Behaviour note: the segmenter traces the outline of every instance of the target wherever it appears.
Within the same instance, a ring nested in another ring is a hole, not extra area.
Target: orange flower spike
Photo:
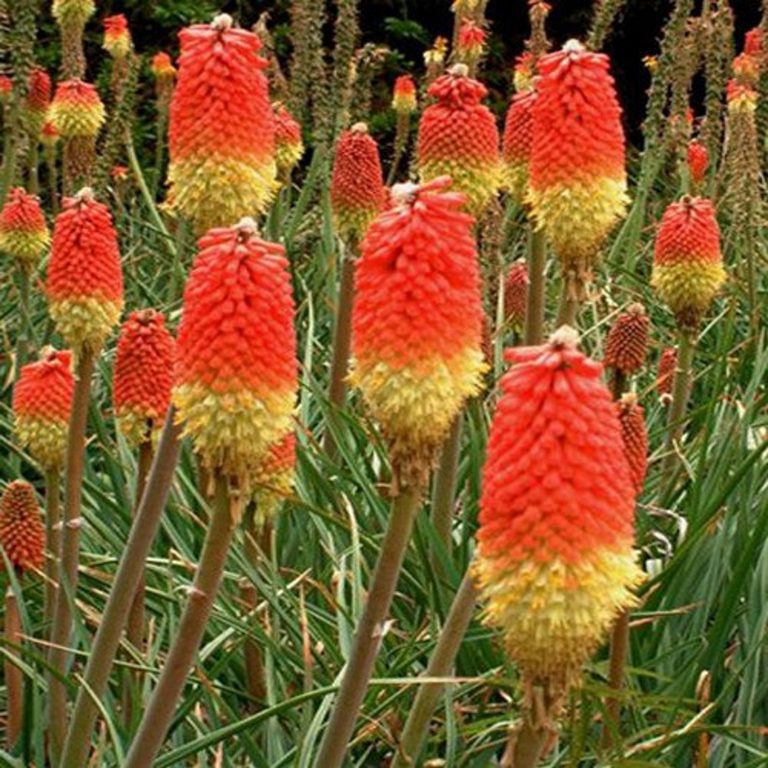
[[[720,243],[720,231],[716,220],[714,206],[710,200],[696,197],[685,197],[680,201],[669,205],[663,215],[656,238],[651,283],[661,298],[666,302],[680,327],[694,329],[725,281],[726,273],[723,267]]]
[[[420,121],[418,139],[418,164],[420,179],[425,182],[444,175],[450,175],[455,189],[467,196],[467,209],[474,215],[479,215],[497,194],[501,181],[501,165],[499,149],[499,135],[495,118],[488,108],[479,102],[488,94],[483,84],[467,75],[467,67],[461,63],[450,68],[449,73],[438,78],[428,89],[428,94],[437,101],[424,110]]]
[[[399,114],[409,114],[417,110],[417,92],[415,83],[413,79],[410,75],[402,75],[396,79],[393,91],[392,109]]]
[[[579,272],[588,272],[605,237],[624,214],[628,203],[625,164],[625,140],[621,123],[621,111],[609,69],[610,63],[607,55],[588,51],[577,41],[571,40],[560,51],[545,55],[538,60],[537,98],[532,108],[532,143],[529,167],[529,187],[527,199],[537,228],[543,230],[562,261]]]
[[[394,205],[372,223],[362,244],[362,255],[357,264],[352,349],[355,362],[349,380],[360,389],[373,416],[377,419],[388,442],[396,481],[408,485],[417,485],[429,469],[432,458],[466,399],[480,391],[485,367],[481,347],[483,317],[477,251],[472,233],[473,219],[461,211],[465,196],[445,191],[451,180],[442,178],[420,186],[405,184],[394,187]]]
[[[296,341],[293,325],[294,309],[288,265],[282,246],[259,239],[254,221],[246,218],[233,228],[212,230],[199,241],[199,250],[186,285],[181,323],[178,332],[176,363],[172,397],[185,433],[190,436],[205,465],[239,479],[241,487],[247,487],[273,445],[292,430],[297,387]]]
[[[674,378],[677,365],[677,348],[667,348],[663,350],[659,360],[655,385],[657,393],[662,400],[671,397]]]
[[[535,74],[536,63],[534,55],[529,50],[518,56],[515,62],[513,77],[514,88],[517,92],[530,91],[533,87],[533,81]]]
[[[293,431],[286,435],[271,447],[265,457],[256,469],[253,479],[257,525],[262,525],[268,520],[274,517],[282,502],[291,495],[293,489],[296,459],[296,437]]]
[[[527,298],[529,283],[528,270],[525,260],[521,259],[514,262],[509,269],[505,283],[504,296],[504,313],[507,324],[512,328],[519,330],[524,326],[527,304]]]
[[[20,443],[40,465],[44,471],[59,469],[64,465],[68,428],[74,388],[71,352],[48,348],[43,353],[40,360],[23,366],[13,392],[14,430]]]
[[[483,474],[476,574],[489,621],[502,629],[510,655],[528,681],[548,685],[552,695],[562,694],[567,686],[578,681],[582,665],[604,640],[617,615],[636,603],[631,589],[643,580],[633,548],[635,494],[623,443],[616,407],[601,379],[601,366],[578,351],[575,331],[564,326],[543,346],[509,350],[508,356],[513,365],[501,381],[502,393],[493,418]]]
[[[61,137],[68,139],[79,137],[96,137],[104,123],[106,118],[105,108],[94,86],[81,80],[71,80],[58,83],[55,94],[49,113],[49,119]]]
[[[746,112],[754,112],[757,106],[758,96],[757,92],[750,86],[746,85],[735,80],[731,80],[727,85],[726,91],[728,111],[730,114],[741,111]]]
[[[119,427],[130,443],[136,445],[151,438],[155,430],[161,427],[170,403],[170,399],[175,341],[166,327],[163,314],[153,309],[146,309],[131,313],[121,327],[117,345],[113,385],[113,399]]]
[[[642,492],[647,472],[648,452],[648,437],[643,407],[638,404],[636,395],[629,393],[622,396],[621,400],[616,404],[624,448],[633,484],[637,494]]]
[[[361,239],[371,222],[383,208],[385,203],[385,189],[378,145],[368,132],[366,123],[356,123],[350,130],[342,132],[338,142],[334,159],[330,193],[331,205],[336,229],[339,235],[346,239]]]
[[[626,375],[632,375],[641,369],[645,362],[648,349],[650,326],[650,319],[641,303],[632,303],[624,313],[620,314],[609,332],[606,343],[604,363],[606,367],[611,367]]]
[[[104,36],[103,47],[114,59],[124,59],[130,54],[133,49],[133,45],[130,31],[126,17],[122,13],[104,18],[103,24],[104,28]]]
[[[275,121],[268,95],[268,86],[264,71],[268,62],[258,54],[262,44],[253,32],[234,28],[231,16],[222,13],[210,25],[195,25],[180,31],[181,50],[178,77],[170,108],[169,149],[170,153],[168,207],[191,220],[198,232],[203,233],[212,227],[229,226],[243,216],[263,212],[274,196],[277,187],[275,156]]]
[[[301,126],[284,106],[278,103],[274,105],[275,125],[275,158],[278,174],[282,176],[288,175],[298,163],[302,156],[305,149],[302,138]]]
[[[481,27],[471,20],[465,20],[460,27],[457,40],[457,53],[458,60],[471,66],[477,63],[483,55],[487,39],[487,34]]]
[[[690,179],[693,185],[699,185],[704,181],[709,165],[709,155],[706,146],[697,140],[693,140],[689,144],[687,152],[687,163]]]
[[[55,222],[46,287],[50,314],[63,338],[75,352],[84,347],[97,352],[119,319],[123,306],[123,278],[117,236],[109,210],[105,205],[95,200],[91,189],[83,189],[76,197],[64,199],[62,211]]]
[[[0,103],[4,105],[8,103],[13,92],[13,82],[7,75],[0,75]]]
[[[36,196],[26,193],[23,188],[13,188],[9,194],[0,215],[0,250],[5,252],[13,258],[20,269],[28,273],[35,269],[43,253],[50,243],[50,235],[39,200]]]
[[[755,27],[747,32],[745,36],[744,53],[754,56],[760,56],[763,52],[763,35],[761,27]]]
[[[16,480],[7,485],[0,500],[0,544],[11,564],[20,571],[41,569],[44,563],[45,533],[39,506],[32,486],[24,480]],[[4,561],[1,561],[0,568],[4,568]]]
[[[519,204],[523,203],[527,192],[530,156],[533,138],[532,129],[532,109],[536,99],[536,91],[528,90],[516,94],[513,98],[506,115],[502,147],[504,166],[504,186],[511,197]]]
[[[155,78],[159,80],[168,80],[172,81],[176,78],[177,71],[169,54],[165,52],[158,52],[152,57],[151,64],[151,70]]]
[[[52,88],[51,79],[47,72],[43,69],[35,67],[30,73],[28,93],[23,103],[21,117],[26,130],[35,141],[39,138],[47,117],[48,111],[50,105]]]

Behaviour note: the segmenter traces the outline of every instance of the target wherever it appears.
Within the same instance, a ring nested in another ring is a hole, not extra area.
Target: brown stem
[[[578,313],[580,306],[580,297],[584,289],[583,283],[573,271],[569,270],[563,276],[562,290],[557,322],[558,326],[567,325],[575,328],[577,324]]]
[[[530,719],[526,718],[518,730],[510,740],[500,763],[501,768],[536,768],[539,763],[552,736],[551,730],[545,726],[533,724]]]
[[[46,639],[50,639],[52,634],[53,617],[58,589],[58,573],[61,542],[60,473],[57,467],[46,471],[45,478],[46,524],[46,538],[47,546],[45,564],[44,622]]]
[[[6,658],[4,666],[7,706],[7,720],[6,729],[7,747],[9,751],[13,749],[22,731],[23,723],[23,674],[20,668],[11,660]],[[5,594],[5,619],[4,634],[9,653],[22,644],[22,631],[20,615],[16,597],[10,585]]]
[[[66,731],[67,688],[61,678],[65,678],[70,655],[70,645],[73,623],[72,608],[75,601],[77,587],[80,544],[82,485],[85,456],[85,440],[90,392],[95,364],[95,355],[93,351],[85,347],[80,350],[76,371],[76,379],[69,425],[66,460],[64,507],[64,525],[62,532],[59,578],[59,587],[56,598],[49,656],[49,663],[52,671],[49,675],[49,744],[54,764],[58,764]]]
[[[142,499],[134,519],[128,539],[88,659],[82,685],[79,689],[68,731],[60,768],[83,768],[87,763],[92,734],[98,713],[97,703],[105,694],[110,674],[132,602],[144,568],[144,564],[157,530],[169,493],[179,456],[181,427],[175,423],[175,411],[171,408],[168,413]]]
[[[266,689],[264,667],[260,645],[249,634],[244,643],[244,651],[246,686],[249,695],[259,707],[263,703],[266,697]],[[240,595],[246,615],[252,620],[257,620],[255,610],[258,604],[258,592],[256,586],[244,579],[240,586]]]
[[[619,692],[623,689],[625,664],[628,652],[630,631],[629,624],[629,612],[625,611],[617,619],[613,629],[610,647],[610,656],[608,684],[612,691]],[[613,695],[606,699],[606,717],[602,731],[602,746],[608,749],[619,734],[621,709],[621,700]]]
[[[369,595],[355,634],[353,648],[345,668],[333,711],[322,741],[314,765],[323,768],[338,768],[342,765],[372,673],[384,631],[384,626],[394,593],[415,517],[421,498],[421,488],[404,487],[393,502],[389,525],[380,552]]]
[[[354,297],[354,282],[356,246],[349,242],[343,254],[334,338],[330,378],[329,399],[332,411],[343,408],[346,396],[347,386],[346,382],[351,348],[352,326],[352,316]],[[331,455],[336,453],[336,446],[331,429],[326,429],[324,440],[324,450]]]
[[[526,309],[524,340],[526,345],[538,345],[543,343],[546,299],[546,279],[545,275],[546,263],[546,240],[543,232],[531,226],[529,237],[528,262],[528,274],[529,280]]]
[[[200,645],[222,578],[227,556],[236,525],[236,521],[232,506],[232,498],[227,478],[219,475],[216,480],[216,492],[211,513],[211,520],[195,577],[175,638],[134,740],[122,768],[146,768],[151,765],[164,740]]]
[[[145,574],[142,568],[132,604],[128,616],[126,628],[126,639],[137,651],[142,651],[144,646],[145,626]],[[153,459],[153,446],[150,438],[140,444],[138,450],[136,485],[136,493],[133,514],[135,520],[144,494]],[[125,682],[123,694],[124,714],[126,724],[130,724],[133,720],[135,697],[139,690],[142,675],[138,669],[130,672]]]

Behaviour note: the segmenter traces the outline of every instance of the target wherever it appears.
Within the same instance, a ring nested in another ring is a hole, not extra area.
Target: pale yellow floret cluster
[[[504,162],[503,187],[514,201],[521,205],[524,201],[528,185],[529,172],[528,171],[528,162],[524,161],[518,162]]]
[[[293,390],[272,392],[262,395],[243,390],[237,392],[218,394],[198,383],[185,383],[174,388],[172,399],[177,409],[177,421],[184,424],[184,434],[192,438],[197,452],[206,466],[221,469],[224,473],[239,478],[242,490],[247,490],[270,448],[292,428],[295,394]]]
[[[61,24],[76,24],[84,25],[87,21],[95,12],[95,4],[94,0],[54,0],[52,10],[54,18]]]
[[[34,460],[45,470],[60,468],[64,463],[67,440],[68,424],[66,420],[60,420],[41,419],[21,414],[17,414],[14,421],[14,430],[21,445],[27,449]]]
[[[215,227],[229,226],[246,216],[252,216],[264,211],[275,195],[278,185],[276,178],[276,166],[273,159],[266,159],[259,165],[235,159],[224,159],[210,155],[196,160],[189,158],[173,163],[169,170],[169,192],[166,206],[192,221],[197,232],[201,234]]]
[[[629,202],[626,179],[604,177],[590,184],[577,183],[553,185],[542,189],[529,188],[526,198],[537,229],[543,231],[558,256],[564,263],[591,264],[596,260],[600,246],[613,227],[624,215]]]
[[[116,301],[90,296],[61,300],[52,298],[49,302],[49,311],[58,331],[69,347],[75,350],[86,348],[96,352],[101,348],[112,330],[119,320],[123,307],[123,300]]]
[[[497,193],[502,185],[503,177],[503,170],[500,163],[486,164],[473,164],[469,161],[457,159],[453,160],[444,159],[439,161],[425,161],[419,164],[419,174],[421,182],[426,182],[439,177],[447,175],[451,177],[452,181],[451,191],[461,192],[467,196],[466,210],[476,216],[480,216]]]
[[[392,466],[401,464],[407,474],[411,465],[417,473],[429,465],[434,452],[444,439],[454,419],[467,399],[479,393],[482,387],[482,375],[488,369],[481,350],[469,348],[449,359],[437,358],[394,369],[380,359],[368,365],[358,361],[349,377],[352,384],[360,389],[371,412],[381,426],[384,435],[390,443]]]
[[[257,471],[253,477],[253,486],[255,505],[255,522],[259,527],[274,517],[280,506],[291,494],[293,490],[295,477],[295,470],[293,466],[276,473],[272,471],[267,474]]]
[[[485,613],[488,622],[501,628],[511,657],[529,677],[560,681],[564,685],[577,684],[582,666],[605,639],[618,614],[637,603],[632,591],[644,578],[630,541],[616,549],[599,549],[584,556],[579,562],[567,563],[558,558],[544,562],[533,559],[505,562],[505,558],[478,558],[473,571],[487,605]]]
[[[721,263],[699,263],[685,262],[676,264],[655,265],[652,273],[651,284],[668,306],[671,312],[683,321],[689,320],[695,325],[708,308],[725,281],[727,275]]]
[[[0,250],[6,252],[16,260],[20,268],[26,271],[33,270],[42,254],[50,243],[50,235],[46,229],[33,231],[16,229],[0,232]]]
[[[96,136],[106,120],[106,114],[104,105],[100,100],[85,104],[54,99],[49,109],[48,117],[62,138],[86,137],[91,138]]]
[[[302,141],[296,142],[280,142],[276,144],[275,155],[275,160],[277,169],[280,174],[284,175],[291,171],[296,165],[304,154],[304,146]]]
[[[148,438],[154,440],[163,424],[163,417],[153,422],[151,432],[149,432],[147,415],[144,410],[136,410],[123,406],[120,410],[117,419],[117,426],[121,433],[131,446],[136,446],[146,441]]]

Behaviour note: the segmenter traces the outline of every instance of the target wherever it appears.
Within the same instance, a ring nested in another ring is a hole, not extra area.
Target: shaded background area
[[[138,49],[141,53],[153,53],[159,50],[177,51],[176,35],[180,27],[193,22],[207,21],[217,12],[225,11],[234,14],[242,25],[251,25],[263,11],[268,11],[281,58],[286,61],[290,55],[288,0],[212,2],[208,0],[116,0],[98,3],[100,17],[122,12],[128,16]],[[450,36],[452,27],[451,0],[360,0],[363,41],[385,44],[398,54],[389,60],[379,84],[378,101],[383,109],[388,103],[390,85],[398,71],[421,71],[422,53],[438,35]],[[642,62],[643,57],[658,52],[658,39],[674,0],[626,0],[606,45],[606,50],[611,56],[630,135],[638,141],[649,77]],[[482,75],[491,90],[491,102],[500,112],[509,94],[511,66],[528,34],[527,0],[490,0],[487,13],[491,24],[490,54]],[[548,22],[548,30],[554,45],[560,45],[570,37],[584,37],[591,22],[593,0],[550,0],[552,10]],[[736,19],[738,50],[741,46],[744,32],[759,22],[759,0],[731,0]],[[57,51],[55,26],[47,17],[42,28],[43,51],[49,66],[55,68]],[[101,41],[100,23],[89,24],[89,61],[100,61],[99,48]],[[333,1],[328,2],[332,17]]]

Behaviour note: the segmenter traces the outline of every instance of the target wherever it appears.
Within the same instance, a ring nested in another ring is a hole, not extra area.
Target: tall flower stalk
[[[466,199],[463,195],[444,191],[450,180],[442,178],[421,186],[401,185],[394,188],[394,207],[375,220],[364,239],[356,276],[356,299],[353,322],[353,384],[359,387],[370,412],[378,420],[389,448],[392,471],[392,511],[368,595],[333,710],[315,764],[335,768],[342,764],[374,667],[382,633],[429,470],[453,422],[467,398],[479,392],[485,367],[481,349],[482,315],[479,269],[472,231],[473,219],[460,211]]]

